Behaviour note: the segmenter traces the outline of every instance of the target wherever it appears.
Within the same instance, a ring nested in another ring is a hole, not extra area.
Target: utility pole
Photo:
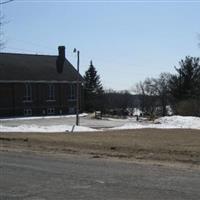
[[[77,81],[76,94],[76,124],[78,127],[79,123],[79,108],[80,104],[79,100],[80,102],[79,87],[79,80],[80,82],[79,77],[79,71],[80,57],[80,53],[78,49],[77,51],[75,47],[73,52],[76,53],[77,53],[77,79],[76,83]]]

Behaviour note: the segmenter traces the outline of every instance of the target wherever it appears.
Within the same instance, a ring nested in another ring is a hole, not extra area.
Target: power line
[[[15,0],[5,0],[7,1],[0,2],[0,5],[6,4],[11,2]]]
[[[6,49],[21,50],[25,52],[34,52],[41,53],[42,51],[42,54],[48,54],[46,53],[53,55],[55,54],[54,48],[53,50],[51,45],[51,47],[46,45],[44,45],[40,43],[40,44],[28,41],[21,40],[15,39],[11,41],[16,41],[15,44],[15,46],[12,46],[12,43],[11,46],[8,44]],[[27,49],[17,48],[20,47],[23,46]]]
[[[19,52],[20,53],[27,54],[31,53],[29,54],[37,54],[46,55],[50,55],[44,52],[45,51],[31,50],[30,49],[28,50],[29,49],[19,48],[18,47],[16,48],[17,47],[7,46],[6,49],[5,53],[6,52],[10,52],[10,49],[12,51],[13,50]]]
[[[43,44],[40,43],[40,44],[36,42],[29,41],[25,40],[17,39],[16,40],[15,38],[11,40],[18,43],[27,44],[25,45],[29,44],[27,45],[34,47],[38,47],[36,48],[40,47],[44,49],[44,48],[50,50],[48,49],[52,49],[52,46],[47,45]]]
[[[36,3],[44,3],[42,2],[49,3],[200,3],[200,0],[18,0],[18,2],[25,3],[23,2]]]

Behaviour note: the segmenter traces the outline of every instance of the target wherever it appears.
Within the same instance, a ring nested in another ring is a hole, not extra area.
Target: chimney
[[[65,60],[65,46],[59,46],[58,49],[58,56],[56,61],[56,65],[57,71],[58,73],[62,73],[63,72],[63,68]]]
[[[59,58],[62,60],[65,60],[65,46],[59,46],[58,49]]]

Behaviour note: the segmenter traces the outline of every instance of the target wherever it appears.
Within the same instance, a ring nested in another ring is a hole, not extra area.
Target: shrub
[[[191,99],[187,100],[181,101],[176,105],[176,108],[177,114],[185,116],[200,116],[200,99]]]

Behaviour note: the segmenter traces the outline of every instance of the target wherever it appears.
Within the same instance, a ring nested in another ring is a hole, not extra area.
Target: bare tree
[[[140,81],[140,82],[136,84],[135,88],[133,88],[133,91],[137,94],[139,95],[140,104],[140,108],[144,114],[145,110],[146,94],[145,89],[144,82]]]
[[[4,20],[4,16],[1,11],[0,9],[0,51],[4,48],[5,42],[3,40],[3,34],[2,27],[5,22]],[[5,1],[0,1],[0,6],[2,6],[11,2],[15,0],[3,0]]]
[[[155,92],[152,87],[153,83],[153,79],[151,78],[146,78],[145,81],[141,82],[140,82],[137,84],[136,85],[135,91],[139,96],[140,104],[140,108],[145,115],[149,115],[152,119],[154,118],[157,102],[157,96]]]
[[[3,22],[3,20],[4,18],[2,14],[1,13],[0,11],[0,50],[2,50],[4,46],[3,37],[3,33],[2,28],[4,20]]]
[[[162,110],[162,114],[163,116],[167,115],[167,111],[166,107],[168,103],[169,91],[169,81],[171,77],[172,76],[168,73],[161,73],[159,77],[160,78],[155,79],[155,78],[151,80],[151,84],[149,85],[151,92],[152,90],[152,95],[157,96],[159,98]]]
[[[157,78],[146,78],[145,81],[141,82],[139,82],[136,86],[135,92],[140,95],[140,106],[142,111],[147,114],[153,117],[157,114],[162,114],[164,117],[167,113],[166,106],[167,106],[169,93],[169,80],[171,76],[170,74],[166,73],[161,73],[159,77]]]

